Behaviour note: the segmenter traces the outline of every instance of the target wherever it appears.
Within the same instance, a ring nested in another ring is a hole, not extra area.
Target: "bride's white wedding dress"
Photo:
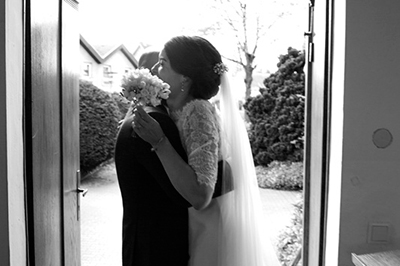
[[[196,173],[199,182],[214,187],[217,180],[217,161],[226,160],[231,166],[234,190],[213,199],[209,206],[201,211],[189,208],[189,251],[190,257],[189,266],[279,266],[280,264],[276,256],[270,256],[274,254],[272,246],[266,238],[261,204],[251,151],[244,123],[230,93],[230,88],[224,73],[219,98],[218,109],[211,102],[204,100],[194,100],[190,102],[179,111],[171,114],[179,129],[182,143],[188,155],[189,163]]]

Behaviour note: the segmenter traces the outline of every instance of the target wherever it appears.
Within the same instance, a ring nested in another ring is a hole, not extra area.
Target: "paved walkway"
[[[121,266],[122,218],[122,206],[121,197],[116,177],[115,168],[108,166],[103,169],[101,174],[95,174],[91,177],[87,178],[82,181],[81,187],[89,189],[89,192],[81,200],[81,266]],[[268,230],[266,233],[275,248],[280,231],[290,224],[294,207],[292,206],[298,199],[298,192],[279,191],[268,189],[260,189],[260,193],[261,197]]]
[[[300,196],[300,192],[284,191],[275,190],[271,189],[264,189],[260,188],[260,193],[263,206],[263,209],[268,229],[267,233],[270,240],[274,247],[276,246],[280,232],[288,226],[289,226],[291,221],[294,209],[293,205],[298,201]]]
[[[119,187],[116,178],[115,168],[111,167],[106,167],[101,175],[106,177],[99,178],[95,175],[84,180],[80,183],[82,188],[88,188],[89,190],[85,197],[81,197],[81,266],[122,266],[121,256],[122,242],[122,202]]]

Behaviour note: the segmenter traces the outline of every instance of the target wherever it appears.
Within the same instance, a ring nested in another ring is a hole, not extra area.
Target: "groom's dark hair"
[[[150,70],[158,61],[159,59],[159,52],[157,51],[146,51],[148,52],[144,52],[139,59],[138,66],[140,68],[146,68]]]
[[[217,64],[222,62],[221,56],[217,49],[207,40],[198,36],[177,36],[168,41],[164,46],[164,50],[166,53],[171,66],[174,71],[191,79],[192,85],[189,92],[194,98],[207,100],[214,96],[218,93],[219,87],[221,82],[219,74],[215,73],[214,68]]]

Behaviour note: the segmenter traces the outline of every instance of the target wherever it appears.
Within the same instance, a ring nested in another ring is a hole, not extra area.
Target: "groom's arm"
[[[158,157],[155,152],[151,151],[151,145],[139,137],[138,136],[135,140],[135,145],[140,152],[134,154],[137,158],[137,159],[147,170],[157,182],[168,196],[176,203],[187,207],[191,207],[190,203],[179,194],[173,186],[160,161]],[[175,124],[170,117],[166,114],[161,112],[156,111],[152,111],[148,113],[159,123],[164,133],[169,140],[172,145],[181,157],[187,162],[187,156],[185,151],[182,146],[180,139],[179,132]]]

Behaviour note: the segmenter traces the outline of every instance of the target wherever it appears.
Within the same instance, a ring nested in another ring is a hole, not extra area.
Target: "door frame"
[[[310,41],[314,44],[312,55],[314,61],[307,64],[308,72],[307,83],[307,99],[313,99],[318,96],[323,102],[323,106],[317,106],[310,100],[307,101],[306,129],[305,148],[305,158],[310,158],[305,160],[304,222],[303,265],[323,265],[325,255],[326,212],[329,174],[328,172],[329,150],[330,115],[331,73],[332,42],[333,22],[332,20],[333,0],[327,0],[325,2],[317,2],[314,10],[315,18],[320,24],[317,29],[323,29],[324,33],[317,36],[313,35],[308,37]],[[322,65],[323,75],[323,79],[313,73]],[[321,155],[317,165],[313,165],[311,160],[317,155]],[[27,159],[27,164],[29,167],[29,156],[33,156],[32,150],[26,149]],[[311,89],[317,87],[322,84],[323,90],[316,93]],[[313,142],[314,136],[319,137],[317,145]],[[32,225],[28,219],[28,228],[31,233]],[[313,117],[312,113],[318,111],[319,117]],[[26,73],[26,81],[29,82],[30,78],[29,73]],[[25,104],[29,109],[30,103],[28,98]],[[26,66],[30,66],[30,60],[26,60]],[[26,47],[31,47],[27,38]],[[31,207],[28,200],[28,214]],[[26,121],[29,123],[29,116],[25,116]],[[29,18],[29,12],[27,12],[27,21]],[[30,0],[24,1],[30,4]],[[32,192],[28,190],[28,196]],[[30,248],[32,244],[30,240],[29,244]],[[315,245],[318,249],[312,249]],[[315,1],[310,1],[313,5]],[[323,19],[318,19],[321,15]],[[28,129],[25,133],[29,133]],[[310,30],[313,32],[314,28]]]
[[[308,43],[307,55],[306,60],[307,73],[306,86],[306,117],[305,140],[304,189],[303,244],[302,259],[303,257],[303,265],[312,266],[316,266],[325,265],[325,255],[327,219],[329,168],[330,143],[331,109],[331,88],[333,25],[333,10],[334,0],[329,0],[321,1],[309,0],[309,28],[307,33]],[[313,22],[318,20],[318,24]]]
[[[25,265],[26,255],[25,203],[24,170],[23,117],[23,14],[23,2],[19,1],[5,0],[0,3],[0,18],[2,22],[0,25],[0,37],[1,41],[0,48],[0,137],[0,237],[3,243],[0,246],[0,265]]]

